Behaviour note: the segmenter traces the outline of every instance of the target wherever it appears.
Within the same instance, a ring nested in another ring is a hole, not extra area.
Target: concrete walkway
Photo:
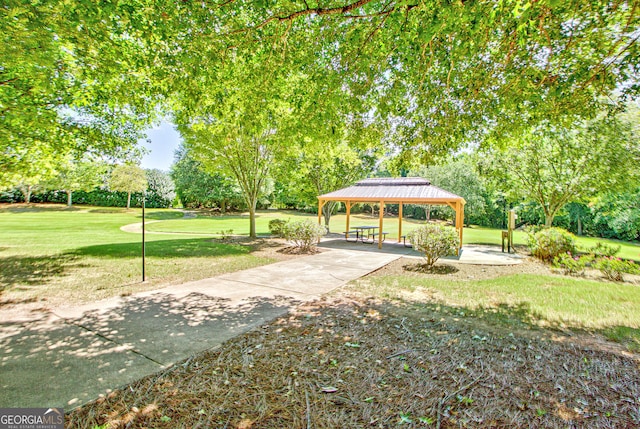
[[[70,409],[107,393],[111,390],[167,367],[195,353],[218,346],[223,342],[282,315],[298,304],[315,299],[398,258],[402,254],[351,250],[331,249],[316,255],[308,256],[122,298],[115,298],[79,307],[57,310],[53,313],[34,315],[33,320],[17,322],[3,317],[0,322],[0,407],[60,407]]]
[[[27,321],[0,317],[0,407],[62,407],[68,410],[107,393],[111,390],[163,369],[198,352],[216,347],[225,341],[284,314],[299,303],[316,299],[322,295],[383,266],[402,256],[418,256],[412,249],[386,242],[381,251],[376,246],[359,243],[346,243],[341,239],[326,239],[319,246],[325,249],[322,253],[134,295],[126,298],[115,298],[83,306],[36,314]],[[474,252],[464,250],[461,256],[451,261],[463,263],[475,254],[472,263],[483,263]]]

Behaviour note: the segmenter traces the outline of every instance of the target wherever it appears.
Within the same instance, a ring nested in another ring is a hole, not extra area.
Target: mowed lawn
[[[112,209],[79,206],[71,209],[57,205],[4,205],[0,209],[0,303],[24,302],[45,300],[53,304],[76,304],[203,278],[273,262],[270,258],[255,255],[252,246],[222,243],[214,239],[221,234],[248,235],[249,215],[183,217],[182,211],[163,209],[147,210],[147,225],[146,266],[147,282],[141,283],[141,234],[121,231],[122,226],[141,222],[141,209]],[[400,276],[376,277],[361,286],[378,296],[392,298],[408,292],[427,290],[441,302],[472,311],[491,309],[490,313],[500,314],[504,308],[526,312],[527,316],[551,325],[603,330],[640,342],[640,286],[566,277],[527,274],[503,276],[492,280],[462,281],[444,277],[422,279]],[[267,210],[257,213],[257,231],[259,235],[269,235],[268,223],[271,219],[310,220],[317,221],[317,215],[288,211]],[[464,244],[500,244],[500,230],[472,227],[464,230]],[[365,214],[351,216],[351,225],[376,225],[378,219]],[[638,259],[640,247],[632,243],[622,243],[621,256]],[[345,231],[346,216],[336,214],[331,221],[331,232]],[[394,240],[397,235],[397,218],[385,217],[385,228]],[[425,222],[405,219],[402,232],[410,231]],[[582,249],[592,246],[599,240],[578,238]],[[525,234],[517,230],[514,237],[517,244],[525,245]]]
[[[0,208],[0,302],[5,304],[45,300],[53,304],[76,304],[155,288],[161,286],[214,276],[223,273],[252,267],[272,262],[273,260],[252,255],[251,247],[238,244],[227,244],[216,242],[210,237],[179,234],[146,234],[146,282],[142,284],[141,234],[124,232],[120,228],[124,225],[141,222],[141,209],[128,210],[79,206],[71,209],[57,205],[5,205]],[[164,220],[180,218],[184,215],[180,211],[147,209],[147,220]]]
[[[249,215],[246,213],[241,215],[236,214],[223,216],[201,216],[194,218],[183,218],[147,225],[147,231],[217,235],[231,231],[237,235],[248,235]],[[269,235],[268,222],[273,219],[281,219],[293,221],[298,221],[307,219],[317,222],[317,215],[290,211],[266,210],[257,212],[256,221],[256,230],[258,235]],[[633,243],[621,241],[587,237],[576,237],[579,250],[586,251],[597,243],[602,241],[612,245],[618,245],[622,248],[617,256],[628,259],[640,260],[640,243]],[[501,229],[472,226],[463,228],[463,244],[476,244],[501,245]],[[379,217],[361,213],[350,216],[350,227],[370,225],[378,227],[379,223]],[[397,241],[399,225],[398,217],[385,216],[383,220],[383,229],[388,232],[387,239]],[[331,217],[329,230],[333,233],[343,233],[346,229],[346,214],[336,214]],[[402,236],[424,224],[426,221],[406,218],[402,222]],[[522,231],[518,230],[514,232],[514,244],[523,246],[527,245],[526,234]]]

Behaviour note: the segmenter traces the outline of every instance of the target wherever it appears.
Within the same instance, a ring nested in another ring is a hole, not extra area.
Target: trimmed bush
[[[528,232],[528,245],[533,256],[547,262],[550,262],[559,255],[568,253],[572,254],[576,252],[575,236],[564,229],[553,227],[542,229],[534,233]]]
[[[273,235],[279,237],[284,237],[284,228],[287,223],[287,221],[286,220],[277,218],[278,219],[273,219],[269,221],[268,226],[269,230],[272,236]]]
[[[295,247],[299,248],[301,252],[308,252],[317,244],[321,237],[326,234],[326,229],[322,226],[310,220],[302,220],[304,221],[288,222],[283,226],[284,237],[289,241],[293,243]]]
[[[412,244],[414,249],[424,254],[427,267],[431,268],[439,258],[444,256],[455,255],[460,245],[459,235],[455,228],[447,226],[443,226],[431,223],[420,227],[409,233],[408,237]]]

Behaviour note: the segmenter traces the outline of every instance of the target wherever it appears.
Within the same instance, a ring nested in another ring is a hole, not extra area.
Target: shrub
[[[623,260],[619,258],[603,256],[595,260],[593,267],[601,271],[606,278],[615,281],[623,281],[623,274],[636,274],[640,273],[640,267],[632,261]]]
[[[560,228],[551,227],[543,229],[534,233],[528,232],[528,245],[533,256],[548,262],[552,261],[555,257],[568,252],[573,254],[576,251],[575,236],[567,231]]]
[[[269,221],[268,227],[271,234],[278,237],[284,237],[284,228],[287,223],[287,221],[283,219],[273,219]]]
[[[232,240],[233,236],[233,229],[230,229],[226,230],[220,230],[218,233],[219,237],[220,235],[220,240],[227,242]]]
[[[460,244],[458,232],[453,227],[443,226],[436,224],[427,224],[414,230],[407,235],[413,245],[414,249],[424,254],[427,267],[432,267],[440,257],[456,254]]]
[[[283,227],[283,233],[285,238],[290,241],[303,252],[309,252],[313,246],[315,246],[322,236],[326,234],[326,230],[324,226],[318,224],[310,220],[303,220],[305,221],[289,222],[285,223]]]
[[[553,265],[561,269],[565,275],[583,275],[585,270],[586,266],[593,262],[593,255],[583,255],[579,256],[573,255],[569,252],[558,255],[553,260]]]
[[[619,253],[621,246],[619,245],[616,246],[607,244],[603,242],[598,242],[596,245],[588,249],[588,252],[596,256],[603,256],[612,257]]]

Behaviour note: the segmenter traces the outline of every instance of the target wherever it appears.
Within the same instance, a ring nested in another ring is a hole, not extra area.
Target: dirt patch
[[[478,265],[457,263],[442,259],[437,262],[432,269],[426,268],[422,259],[412,258],[400,258],[370,274],[383,276],[392,275],[417,276],[421,277],[430,276],[455,280],[479,280],[495,278],[508,275],[519,274],[564,275],[561,271],[532,257],[526,257],[520,264],[508,265]],[[608,281],[599,270],[587,269],[581,278],[602,281]],[[624,274],[624,282],[640,285],[640,276]]]
[[[416,276],[420,277],[431,276],[456,280],[478,280],[494,278],[507,275],[516,274],[538,274],[549,275],[553,274],[552,269],[548,266],[533,258],[524,258],[521,264],[507,265],[478,265],[457,263],[445,260],[439,260],[431,270],[426,268],[422,259],[414,258],[400,258],[383,267],[371,274],[383,276],[394,275]]]
[[[557,333],[532,327],[525,335],[487,324],[477,318],[460,316],[457,309],[440,305],[410,306],[343,296],[300,307],[294,312],[226,343],[219,349],[194,356],[165,371],[145,378],[71,412],[67,415],[67,427],[92,428],[96,426],[139,428],[207,427],[232,428],[388,428],[392,427],[471,428],[561,428],[568,427],[627,428],[640,426],[640,363],[636,355],[628,356],[581,344]]]
[[[286,260],[320,253],[325,250],[316,247],[312,247],[309,251],[304,251],[297,247],[291,246],[289,242],[280,238],[258,238],[254,239],[246,238],[235,238],[223,242],[230,243],[240,244],[244,246],[248,246],[252,249],[251,252],[254,256],[269,258],[277,261]],[[215,240],[222,242],[221,240]]]

